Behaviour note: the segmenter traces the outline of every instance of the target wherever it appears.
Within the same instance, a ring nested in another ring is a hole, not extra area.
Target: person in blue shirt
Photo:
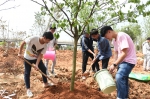
[[[96,55],[94,53],[93,43],[93,39],[91,38],[89,33],[85,31],[84,30],[83,37],[81,39],[82,53],[82,62],[83,60],[82,65],[82,72],[83,74],[86,70],[86,68],[87,62],[89,57],[92,58],[92,61]],[[94,72],[99,71],[99,66],[98,62],[95,62],[92,66],[92,71]],[[86,77],[84,76],[82,76],[82,79],[86,79]],[[95,69],[96,67],[96,71]]]
[[[99,53],[98,54],[93,60],[93,63],[96,63],[94,62],[99,63],[97,62],[102,61],[102,69],[107,69],[110,57],[112,56],[112,53],[111,48],[109,42],[106,38],[102,37],[101,36],[98,31],[97,29],[92,29],[90,33],[91,37],[96,40],[97,40],[98,48]],[[99,88],[98,90],[100,91],[102,89]]]
[[[111,47],[110,46],[109,42],[106,38],[102,37],[101,36],[98,31],[97,29],[92,29],[91,33],[90,34],[93,39],[97,40],[98,48],[99,53],[98,54],[94,60],[92,61],[95,62],[102,60],[102,69],[107,69],[108,64],[109,60],[112,55]]]

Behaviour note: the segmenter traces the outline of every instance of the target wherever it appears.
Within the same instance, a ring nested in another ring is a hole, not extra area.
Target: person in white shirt
[[[142,47],[144,48],[142,48],[144,56],[143,68],[145,72],[146,70],[150,71],[150,38],[149,36],[145,42],[143,42]]]
[[[29,37],[24,40],[21,44],[19,50],[18,57],[23,57],[21,54],[22,54],[22,51],[25,44],[26,46],[25,52],[24,54],[24,59],[31,63],[31,64],[35,64],[34,68],[37,70],[40,69],[45,75],[46,73],[46,68],[42,60],[43,54],[45,54],[45,53],[47,49],[47,43],[49,43],[53,38],[53,36],[51,32],[45,32],[42,37],[34,36]],[[31,67],[25,60],[24,62],[24,66],[25,70],[24,74],[24,78],[27,91],[27,95],[28,97],[32,97],[33,95],[30,89],[30,77]],[[46,77],[42,75],[44,86],[44,88],[54,85],[53,83],[48,83],[47,79]],[[34,87],[36,87],[35,85]]]
[[[45,65],[47,69],[46,74],[47,72],[47,77],[48,75],[49,77],[51,72],[52,76],[56,77],[54,76],[58,75],[54,72],[54,68],[56,64],[56,54],[53,61],[52,59],[52,61],[51,70],[49,74],[48,68],[49,60],[47,59],[45,59]],[[46,50],[50,50],[55,51],[55,55],[56,53],[56,49],[55,49],[57,45],[57,40],[54,36],[53,40],[50,40],[52,41],[48,43],[48,49]],[[56,29],[56,27],[51,25],[50,26],[50,30],[49,30],[53,35]]]

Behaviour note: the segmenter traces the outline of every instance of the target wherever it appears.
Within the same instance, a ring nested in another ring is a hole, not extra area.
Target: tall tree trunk
[[[77,50],[77,46],[78,38],[76,37],[74,37],[74,45],[73,58],[73,63],[72,74],[71,83],[70,90],[73,91],[74,89],[74,83],[75,79],[76,65],[76,60]]]

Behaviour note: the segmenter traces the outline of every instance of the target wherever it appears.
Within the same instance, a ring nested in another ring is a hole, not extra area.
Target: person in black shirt
[[[81,39],[82,53],[82,72],[83,74],[86,70],[86,68],[87,62],[89,57],[92,58],[92,61],[96,55],[94,54],[93,41],[93,40],[90,36],[90,34],[85,31],[84,30],[83,37]],[[99,71],[99,66],[98,62],[95,62],[92,66],[92,71],[94,72]],[[86,79],[86,77],[84,76],[82,76],[82,79]],[[95,69],[96,67],[96,71]]]

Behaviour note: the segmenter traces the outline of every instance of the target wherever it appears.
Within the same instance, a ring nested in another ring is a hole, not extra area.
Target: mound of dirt
[[[76,82],[75,84],[75,88],[74,91],[70,91],[70,84],[68,83],[58,83],[58,85],[48,88],[43,92],[42,93],[42,94],[32,99],[107,99],[108,97],[108,96],[103,94],[103,93],[91,88],[86,86],[84,83],[80,82]]]

